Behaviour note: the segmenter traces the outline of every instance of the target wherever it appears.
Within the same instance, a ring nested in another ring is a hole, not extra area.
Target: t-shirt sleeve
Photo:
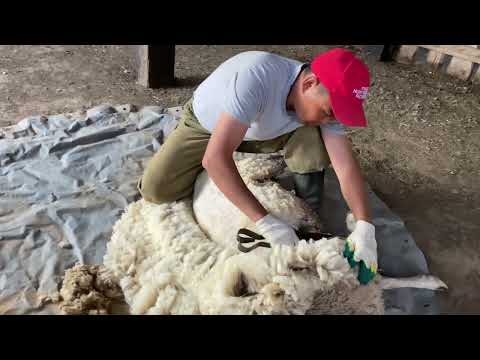
[[[325,131],[334,133],[338,135],[344,135],[346,134],[345,127],[344,125],[338,122],[331,122],[321,126],[322,131]]]
[[[248,69],[234,74],[227,87],[223,103],[222,110],[228,113],[246,125],[250,126],[258,114],[262,110],[264,99],[264,87],[259,79],[252,70]]]

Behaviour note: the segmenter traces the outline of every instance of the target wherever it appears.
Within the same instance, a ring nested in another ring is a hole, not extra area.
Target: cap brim
[[[364,111],[362,102],[356,100],[349,97],[335,96],[331,96],[331,101],[332,109],[336,119],[343,124],[348,126],[357,127],[367,127],[367,122]]]

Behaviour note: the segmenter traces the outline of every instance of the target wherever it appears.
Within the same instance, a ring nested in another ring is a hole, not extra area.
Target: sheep
[[[356,270],[352,269],[342,255],[345,239],[338,237],[318,240],[302,239],[296,247],[274,245],[270,248],[258,248],[248,253],[241,253],[236,247],[236,232],[242,227],[255,230],[254,224],[227,200],[204,171],[196,180],[193,198],[160,205],[149,203],[142,199],[129,205],[126,211],[114,226],[104,259],[104,265],[117,279],[132,314],[383,314],[382,277],[378,275],[368,286],[360,286],[356,278]],[[322,225],[307,204],[271,179],[273,175],[280,172],[284,166],[281,159],[275,156],[236,157],[237,168],[248,187],[267,210],[296,227],[308,230],[321,229]],[[421,286],[444,286],[439,280],[433,284],[429,277]],[[395,279],[389,286],[402,286],[402,280]]]

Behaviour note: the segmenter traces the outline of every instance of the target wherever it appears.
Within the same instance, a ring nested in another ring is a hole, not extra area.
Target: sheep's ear
[[[347,229],[351,232],[353,232],[355,228],[356,222],[356,220],[352,212],[348,212],[346,217],[346,221]]]

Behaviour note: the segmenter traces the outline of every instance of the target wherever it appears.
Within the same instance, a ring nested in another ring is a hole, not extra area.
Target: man
[[[372,224],[364,181],[343,126],[366,126],[363,104],[369,85],[369,75],[367,67],[349,51],[337,48],[318,55],[310,65],[258,50],[241,53],[222,63],[195,91],[192,99],[185,105],[185,111],[179,124],[149,163],[139,184],[139,189],[144,199],[155,203],[170,202],[191,195],[196,177],[204,168],[224,195],[256,224],[258,232],[273,243],[295,245],[299,240],[291,226],[267,212],[245,185],[239,174],[232,157],[233,151],[261,153],[275,152],[284,149],[286,165],[293,172],[296,193],[315,209],[321,209],[325,168],[331,164],[338,178],[343,195],[357,221],[355,229],[347,240],[348,247],[346,254],[352,266],[361,261],[372,274],[376,273],[377,261],[375,229]]]

